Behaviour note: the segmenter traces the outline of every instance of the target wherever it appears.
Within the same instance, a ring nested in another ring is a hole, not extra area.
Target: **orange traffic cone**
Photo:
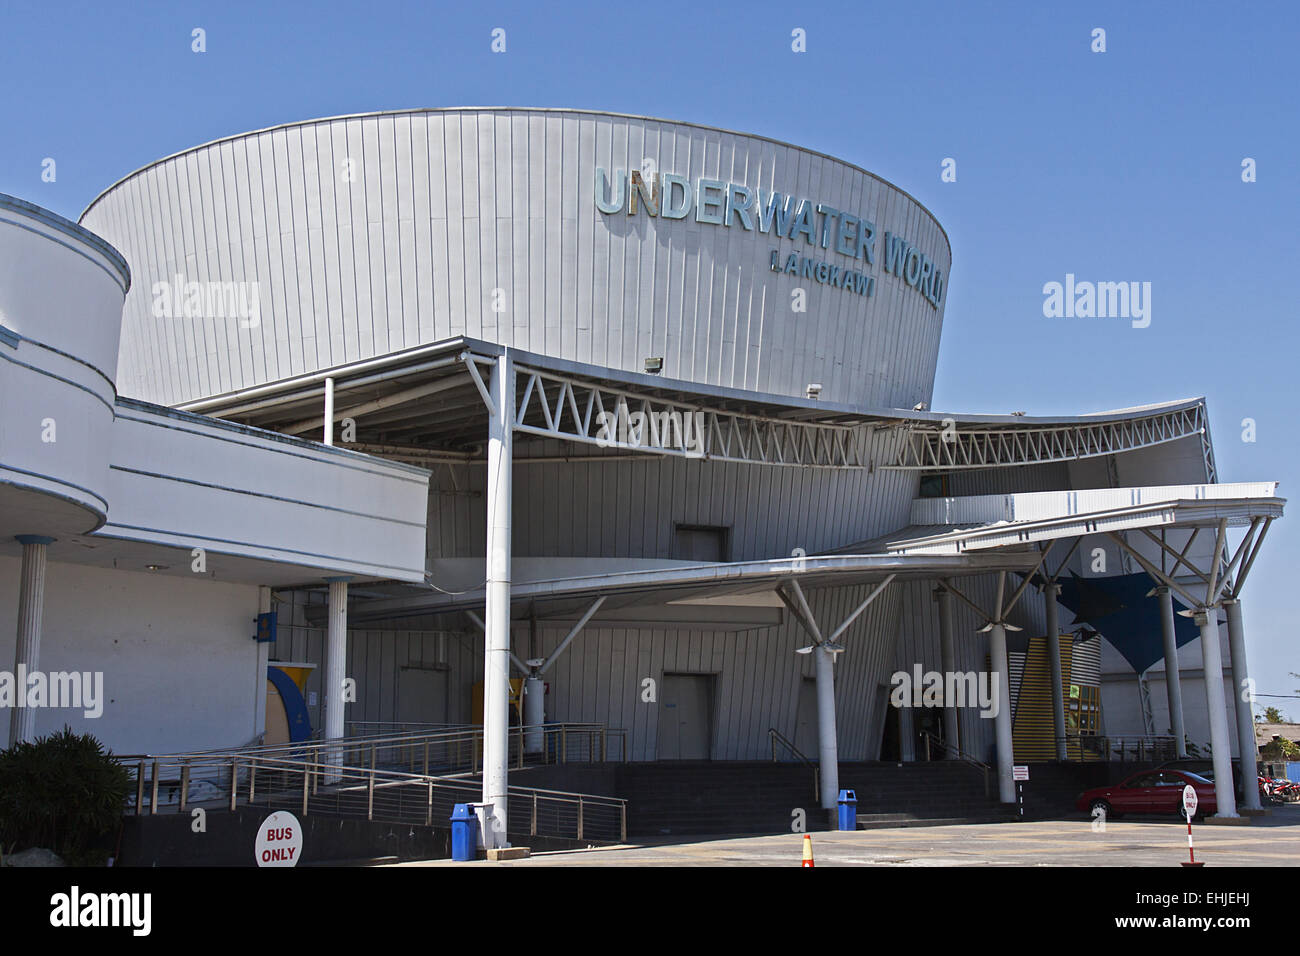
[[[810,834],[805,834],[803,840],[803,847],[801,867],[814,867],[814,862],[811,838]]]

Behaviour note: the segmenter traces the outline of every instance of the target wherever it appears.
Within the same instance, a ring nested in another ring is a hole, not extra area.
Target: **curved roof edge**
[[[832,402],[691,381],[595,365],[510,347],[471,337],[459,335],[435,342],[239,389],[176,403],[176,409],[203,416],[221,414],[220,408],[256,395],[259,399],[323,383],[327,377],[342,378],[361,365],[369,374],[386,368],[399,375],[403,365],[464,350],[490,358],[509,352],[519,364],[608,383],[612,386],[648,389],[668,400],[687,401],[704,405],[710,400],[729,403],[729,407],[758,415],[788,412],[810,412],[806,419],[780,414],[789,421],[871,421],[920,426],[942,426],[948,419],[959,425],[1031,427],[1074,425],[1094,426],[1109,421],[1135,419],[1207,405],[1204,397],[1188,398],[1124,409],[1071,415],[1024,416],[997,414],[968,414],[907,410]]]
[[[1048,415],[1040,416],[974,413],[920,412],[912,410],[897,410],[898,417],[905,421],[920,424],[935,425],[950,420],[959,425],[1008,425],[1015,426],[1096,425],[1106,422],[1148,417],[1153,414],[1165,413],[1206,405],[1206,398],[1202,396],[1154,403],[1126,408],[1080,413],[1072,415]]]
[[[1128,408],[1070,415],[1024,415],[922,411],[832,402],[670,378],[656,374],[601,367],[464,336],[458,336],[433,345],[451,348],[461,346],[482,354],[499,355],[508,349],[518,362],[610,381],[659,389],[676,389],[684,393],[742,403],[748,402],[784,408],[918,425],[942,425],[949,419],[959,425],[1004,425],[1026,427],[1049,427],[1061,425],[1095,425],[1108,421],[1134,419],[1206,405],[1205,397],[1186,398]],[[215,401],[226,396],[214,396],[181,404],[192,405]],[[321,370],[313,375],[322,380],[330,372]]]
[[[123,176],[105,188],[91,200],[78,219],[83,221],[96,204],[117,187],[155,167],[185,155],[217,145],[280,130],[345,120],[421,114],[467,112],[505,112],[578,114],[631,119],[689,127],[759,140],[828,159],[853,169],[901,193],[918,206],[935,224],[943,236],[951,258],[951,241],[943,225],[931,210],[908,191],[861,166],[825,152],[768,136],[688,121],[630,113],[562,107],[459,106],[397,109],[335,115],[288,122],[216,138],[161,157]]]
[[[78,222],[74,222],[32,202],[4,193],[0,193],[0,209],[8,209],[19,212],[84,243],[103,255],[116,270],[125,284],[124,292],[129,291],[131,283],[131,274],[129,266],[122,254],[106,240]]]

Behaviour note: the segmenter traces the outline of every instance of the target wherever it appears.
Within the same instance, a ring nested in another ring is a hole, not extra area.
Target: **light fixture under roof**
[[[146,570],[153,571],[167,570],[170,566],[158,564],[149,564],[145,566]]]

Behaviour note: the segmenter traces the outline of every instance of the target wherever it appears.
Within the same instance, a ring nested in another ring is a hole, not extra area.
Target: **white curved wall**
[[[885,268],[885,231],[902,235],[948,274],[951,254],[941,227],[923,207],[888,183],[841,161],[766,139],[659,120],[561,110],[463,109],[345,117],[271,129],[209,144],[158,162],[106,191],[81,218],[124,250],[139,278],[126,306],[120,374],[123,393],[170,405],[463,334],[570,359],[640,371],[645,357],[663,356],[665,376],[801,396],[809,382],[821,383],[824,399],[903,408],[930,398],[943,311]],[[877,229],[874,266],[829,248],[733,226],[597,211],[596,171],[641,169],[648,159],[659,172],[790,194],[871,220]],[[156,283],[257,282],[259,319],[154,316]],[[872,297],[770,270],[774,250],[782,261],[792,252],[875,277]],[[807,291],[807,312],[792,311],[794,288]]]
[[[108,244],[81,227],[22,200],[0,194],[0,328],[0,409],[0,538],[18,534],[56,535],[91,531],[103,523],[107,510],[109,455],[115,396],[113,377],[116,368],[121,311],[130,279],[125,263]]]
[[[277,563],[294,580],[306,570],[421,581],[424,573],[428,472],[415,467],[118,398],[111,375],[116,363],[123,302],[130,280],[125,262],[104,240],[77,225],[22,200],[0,195],[0,478],[0,551],[11,549],[14,534],[44,535],[60,541],[97,530],[104,537],[182,548],[202,547],[219,554]],[[68,557],[67,546],[67,542],[57,545],[55,559]]]
[[[429,472],[420,468],[124,399],[118,404],[110,488],[111,511],[100,536],[180,548],[187,552],[198,546],[212,553],[274,562],[290,580],[304,569],[415,582],[424,580]]]

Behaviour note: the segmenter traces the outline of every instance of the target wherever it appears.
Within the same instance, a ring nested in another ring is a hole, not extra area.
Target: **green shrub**
[[[60,732],[0,752],[0,847],[7,853],[34,847],[50,848],[71,865],[103,865],[108,854],[103,845],[118,830],[130,784],[129,773],[94,736],[76,734],[67,726]]]

